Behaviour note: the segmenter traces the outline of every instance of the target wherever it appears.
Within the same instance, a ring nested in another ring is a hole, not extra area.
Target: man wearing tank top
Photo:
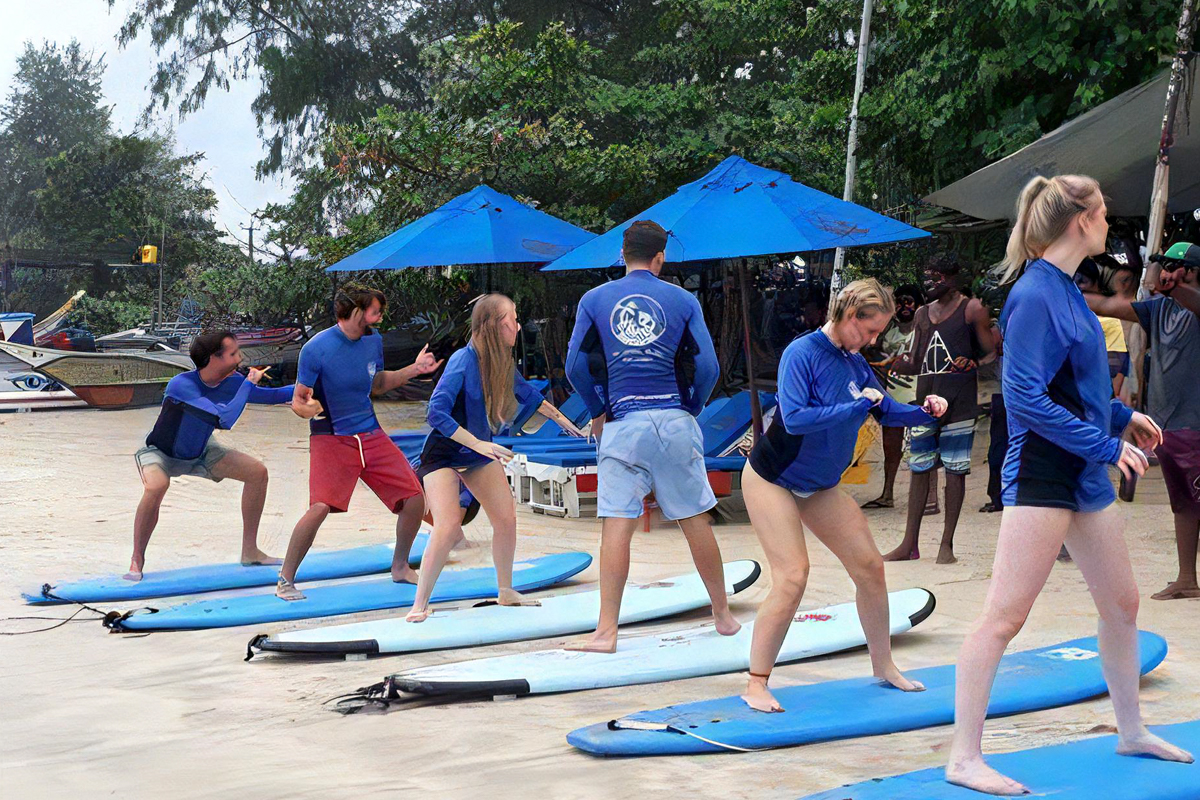
[[[937,564],[954,564],[953,539],[965,493],[965,478],[969,472],[977,413],[977,362],[993,350],[990,314],[978,299],[968,298],[960,289],[961,262],[951,253],[937,256],[926,269],[925,292],[928,303],[916,311],[912,349],[895,360],[893,371],[917,376],[916,404],[922,403],[929,394],[944,397],[949,409],[934,424],[911,429],[909,466],[912,474],[904,540],[883,558],[891,561],[919,559],[919,533],[931,476],[940,463],[946,471],[945,520]]]

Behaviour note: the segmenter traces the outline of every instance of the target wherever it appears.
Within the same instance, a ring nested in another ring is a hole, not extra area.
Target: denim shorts
[[[705,465],[703,437],[694,417],[683,409],[653,409],[633,412],[604,426],[598,451],[597,516],[633,519],[642,516],[645,496],[652,493],[665,518],[672,520],[686,519],[707,512],[716,505],[716,498],[709,482]]]

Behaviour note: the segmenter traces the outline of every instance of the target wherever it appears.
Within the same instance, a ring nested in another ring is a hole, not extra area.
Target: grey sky
[[[107,103],[113,106],[113,122],[123,133],[133,130],[149,97],[147,86],[156,57],[146,35],[122,50],[117,47],[116,37],[128,6],[127,0],[118,0],[110,13],[106,0],[0,0],[0,96],[7,96],[23,42],[48,40],[65,44],[73,38],[98,55],[105,54],[106,71],[103,87]],[[179,147],[187,152],[200,151],[206,154],[204,166],[220,204],[215,216],[219,230],[227,226],[242,238],[246,235],[238,226],[249,222],[249,215],[241,206],[254,211],[267,203],[286,199],[290,193],[290,182],[256,181],[253,168],[263,152],[250,106],[257,93],[256,81],[234,83],[230,92],[211,90],[203,109],[180,122],[172,109],[159,114],[155,124],[161,128],[174,127]]]

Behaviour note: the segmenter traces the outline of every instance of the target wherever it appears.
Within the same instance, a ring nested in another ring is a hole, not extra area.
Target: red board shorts
[[[346,511],[357,482],[360,478],[393,513],[398,513],[407,499],[422,495],[422,487],[413,469],[401,451],[381,428],[369,432],[348,436],[324,434],[310,436],[310,505],[325,503],[334,513]]]
[[[1158,457],[1173,513],[1200,517],[1200,431],[1180,429],[1163,431],[1163,443],[1154,450]]]

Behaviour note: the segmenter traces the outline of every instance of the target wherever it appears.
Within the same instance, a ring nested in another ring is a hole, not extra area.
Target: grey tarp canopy
[[[1153,79],[1118,96],[1067,123],[1020,150],[925,197],[925,201],[985,220],[1012,219],[1017,198],[1025,183],[1034,176],[1076,173],[1096,177],[1109,200],[1108,207],[1112,216],[1147,216],[1149,209],[1156,155],[1160,140],[1167,88],[1170,75],[1169,69]],[[1189,212],[1200,206],[1200,130],[1189,130],[1189,120],[1200,124],[1200,93],[1194,92],[1194,64],[1185,80],[1177,118],[1175,142],[1170,152],[1169,212]]]

